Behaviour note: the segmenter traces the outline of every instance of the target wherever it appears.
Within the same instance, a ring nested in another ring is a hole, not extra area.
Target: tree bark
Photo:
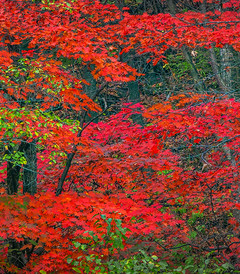
[[[36,142],[34,141],[30,143],[27,143],[24,152],[24,154],[27,161],[27,163],[23,168],[23,194],[26,193],[33,195],[37,192],[37,159]]]
[[[7,254],[9,264],[15,265],[17,267],[21,269],[22,268],[26,265],[27,261],[27,260],[22,251],[21,248],[23,246],[23,242],[18,242],[14,239],[9,239],[8,241],[9,245],[8,252],[8,256]]]
[[[18,191],[19,183],[19,179],[21,167],[22,166],[14,164],[10,159],[7,163],[7,193],[10,195],[16,194]],[[27,143],[21,142],[20,146],[19,144],[18,150],[19,152],[23,152],[25,148],[26,144]],[[9,144],[8,150],[5,152],[9,155],[11,155],[13,153],[13,149]]]
[[[18,192],[19,180],[20,171],[21,167],[19,166],[14,166],[14,164],[8,161],[7,164],[7,191],[8,195],[12,195],[17,193]]]
[[[186,60],[190,65],[190,72],[194,82],[194,84],[197,90],[202,91],[206,90],[205,84],[204,83],[200,77],[195,65],[192,60],[191,54],[190,54],[188,49],[184,44],[181,49]],[[171,14],[174,16],[176,13],[176,9],[175,4],[173,0],[168,0],[167,3],[169,9]]]
[[[218,84],[220,88],[223,92],[226,92],[228,90],[227,87],[224,82],[222,78],[221,79],[220,71],[219,71],[217,62],[216,57],[214,50],[214,49],[212,46],[209,50],[210,52],[210,56],[212,69]]]
[[[231,91],[232,87],[232,58],[233,58],[231,50],[229,46],[227,45],[224,46],[224,47],[220,49],[221,65],[221,75],[224,83],[228,91]]]

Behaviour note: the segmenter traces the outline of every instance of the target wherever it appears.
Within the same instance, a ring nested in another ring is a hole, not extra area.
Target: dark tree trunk
[[[26,145],[24,152],[24,155],[27,161],[27,163],[28,164],[24,165],[23,172],[23,193],[30,193],[28,194],[34,195],[37,191],[37,166],[36,143],[35,141],[27,144]]]
[[[205,84],[204,83],[201,79],[198,72],[196,67],[192,60],[192,58],[188,48],[184,45],[183,45],[181,49],[186,60],[189,64],[190,66],[190,72],[194,82],[195,88],[200,91],[202,91],[206,90]],[[176,10],[175,1],[171,0],[168,0],[167,3],[168,9],[169,7],[170,12],[173,16],[176,14]]]
[[[7,162],[7,193],[10,195],[16,194],[18,190],[19,182],[18,183],[19,179],[20,171],[21,167],[19,166],[14,166],[14,164],[10,162]]]
[[[10,159],[7,163],[7,193],[10,195],[16,194],[18,191],[19,183],[19,179],[21,167],[22,166],[14,164]],[[24,148],[25,150],[26,143],[22,142],[19,147],[18,150],[19,152],[23,152]],[[10,145],[6,153],[9,155],[10,155],[13,153],[13,149]]]
[[[129,101],[136,104],[137,102],[138,104],[141,100],[140,97],[139,86],[137,81],[130,81],[132,82],[128,82],[128,87]],[[142,126],[144,125],[143,119],[141,114],[133,114],[131,117],[134,123],[139,124]]]
[[[8,241],[9,245],[8,250],[8,260],[9,264],[14,265],[19,268],[23,268],[26,265],[27,261],[27,260],[22,251],[20,250],[23,245],[23,243],[22,242],[18,242],[14,239],[9,239]]]

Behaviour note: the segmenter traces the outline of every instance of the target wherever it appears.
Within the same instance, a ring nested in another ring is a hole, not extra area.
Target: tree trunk
[[[190,54],[188,49],[184,44],[181,49],[186,60],[190,65],[190,72],[194,82],[195,88],[200,91],[202,91],[206,90],[205,84],[204,83],[200,77],[195,65],[192,60],[191,54]],[[168,0],[167,3],[169,9],[171,14],[174,16],[176,13],[176,9],[175,4],[173,0]]]
[[[28,193],[32,195],[34,195],[37,191],[37,167],[36,142],[34,141],[30,143],[27,143],[24,151],[24,155],[27,161],[27,163],[28,164],[24,165],[23,172],[23,193]]]
[[[225,92],[227,91],[227,87],[221,76],[221,74],[218,68],[218,66],[215,53],[213,48],[212,46],[209,50],[210,52],[210,56],[212,69],[216,79],[219,87],[220,87],[221,91]]]
[[[19,180],[20,171],[21,167],[19,166],[14,166],[14,164],[8,161],[7,164],[7,191],[8,195],[12,195],[17,193],[18,192]]]
[[[9,239],[8,241],[9,245],[8,250],[8,256],[7,254],[9,264],[14,265],[19,268],[21,269],[22,268],[26,265],[27,261],[27,260],[24,255],[22,251],[20,250],[23,245],[23,242],[18,242],[14,239]]]
[[[220,49],[221,65],[221,73],[222,79],[228,91],[231,91],[232,89],[232,62],[233,56],[230,47],[227,45],[224,46],[224,47]]]
[[[137,81],[130,81],[132,82],[128,82],[128,89],[129,101],[135,104],[140,102],[141,101],[140,96],[139,88],[138,83]],[[141,114],[133,114],[131,117],[134,123],[139,124],[143,126],[144,122]]]
[[[128,101],[133,103],[135,104],[141,102],[140,96],[139,85],[137,79],[135,81],[131,81],[127,83],[128,97]],[[136,68],[136,64],[134,61],[134,57],[135,53],[133,50],[132,52],[123,54],[121,56],[121,61],[128,63],[131,67]],[[134,123],[139,124],[143,126],[144,122],[141,114],[135,114],[131,116],[131,117]]]
[[[16,194],[18,191],[19,183],[19,179],[21,167],[20,165],[14,164],[10,159],[7,163],[7,193],[10,195]],[[17,150],[20,152],[23,152],[25,148],[26,144],[26,143],[23,142],[22,141]],[[10,156],[13,152],[14,154],[13,149],[11,145],[9,145],[6,153]]]
[[[81,72],[83,79],[84,79],[91,85],[82,84],[83,86],[84,91],[87,96],[92,99],[96,96],[97,90],[97,83],[95,79],[93,77],[91,73],[91,72],[87,66],[84,66],[84,68]],[[84,115],[84,122],[86,122],[90,121],[93,117],[97,116],[97,113],[93,111],[88,111],[88,115]],[[94,121],[97,122],[98,122],[98,120]]]

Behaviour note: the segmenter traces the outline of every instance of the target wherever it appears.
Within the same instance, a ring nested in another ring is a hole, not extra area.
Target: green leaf
[[[98,241],[98,237],[99,236],[95,235],[94,234],[93,239],[96,243]]]
[[[159,259],[158,258],[156,255],[152,255],[152,259],[155,260]]]
[[[29,239],[29,241],[32,245],[36,246],[38,243],[36,241]],[[26,202],[26,204],[27,204],[27,203]]]
[[[227,263],[226,263],[222,265],[222,269],[223,267],[226,271],[227,270],[232,268],[231,264]]]
[[[103,220],[106,220],[106,215],[104,214],[102,214],[100,215]]]
[[[164,261],[160,261],[158,264],[164,269],[166,269],[168,267],[168,263]]]
[[[76,272],[78,273],[82,273],[82,271],[75,267],[71,268]]]
[[[77,261],[73,261],[73,265],[76,266],[80,265],[79,264],[79,262]]]
[[[109,224],[110,225],[112,221],[112,218],[110,218],[106,220],[107,224]]]
[[[89,235],[93,237],[94,236],[94,232],[92,231],[87,232],[89,233]]]
[[[67,263],[71,264],[70,263],[74,260],[73,259],[69,257],[68,259],[67,257]]]
[[[74,241],[73,243],[76,248],[79,248],[81,245],[81,243],[77,242]]]

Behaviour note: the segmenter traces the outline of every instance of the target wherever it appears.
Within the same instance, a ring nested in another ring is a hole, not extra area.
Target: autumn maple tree
[[[0,180],[1,185],[0,210],[0,273],[195,273],[199,271],[207,273],[240,271],[240,247],[239,214],[240,206],[239,165],[240,119],[238,58],[240,49],[239,34],[240,26],[239,1],[152,1],[99,1],[77,0],[36,1],[26,0],[17,1],[1,0],[0,17]]]

